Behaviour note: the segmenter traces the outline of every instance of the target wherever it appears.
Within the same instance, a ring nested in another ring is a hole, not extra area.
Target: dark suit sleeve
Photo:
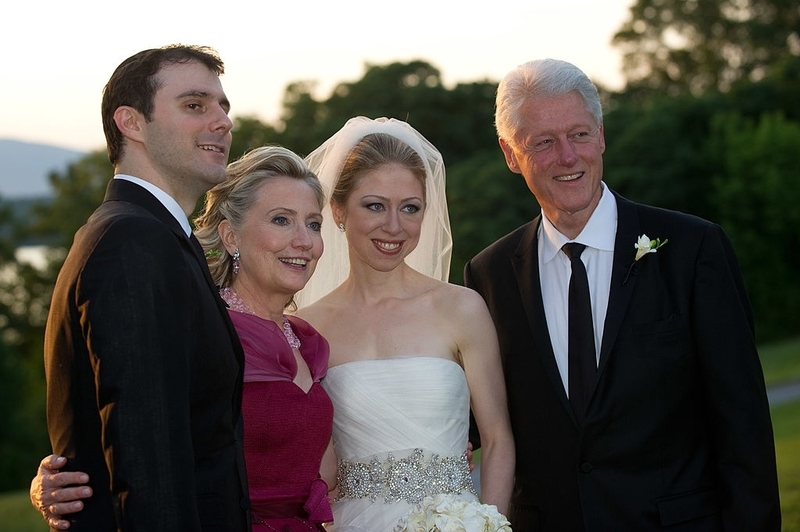
[[[723,517],[725,530],[764,531],[780,529],[780,514],[773,433],[762,370],[756,348],[752,313],[736,257],[730,241],[718,226],[710,225],[702,242],[697,260],[692,299],[694,310],[692,317],[693,335],[702,374],[718,469],[723,485]]]
[[[112,497],[118,522],[126,530],[200,530],[194,475],[194,458],[190,422],[190,388],[193,314],[186,302],[192,302],[195,276],[177,235],[156,221],[114,224],[101,239],[89,258],[78,283],[76,299],[95,377],[105,459],[110,475]]]
[[[474,283],[471,262],[470,260],[465,266],[463,275],[464,281],[465,286],[474,290],[476,289]]]

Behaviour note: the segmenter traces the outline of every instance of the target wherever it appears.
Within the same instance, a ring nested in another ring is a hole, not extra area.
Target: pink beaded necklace
[[[258,316],[255,312],[238,297],[234,290],[229,287],[226,287],[220,290],[220,295],[232,310],[243,313]],[[282,326],[282,331],[288,343],[292,349],[299,349],[301,345],[300,339],[296,336],[286,315],[283,315]]]

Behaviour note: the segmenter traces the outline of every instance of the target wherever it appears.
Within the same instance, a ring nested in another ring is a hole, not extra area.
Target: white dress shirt
[[[191,227],[187,216],[175,199],[158,187],[151,183],[140,178],[125,174],[116,174],[114,178],[128,181],[136,184],[144,188],[156,197],[159,201],[173,216],[179,223],[184,230],[188,238],[191,234]]]
[[[609,297],[617,221],[617,208],[615,198],[603,183],[603,191],[600,201],[581,233],[573,241],[561,234],[543,213],[538,231],[538,256],[543,303],[549,332],[557,364],[565,391],[569,396],[568,375],[568,290],[571,273],[570,261],[560,248],[568,242],[577,242],[587,246],[580,256],[587,270],[593,319],[596,353],[598,361]]]

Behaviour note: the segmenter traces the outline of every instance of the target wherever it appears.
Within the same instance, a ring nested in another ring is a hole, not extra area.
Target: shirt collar
[[[540,251],[543,262],[548,262],[554,258],[564,244],[574,241],[584,244],[588,247],[594,248],[604,251],[614,251],[617,220],[617,207],[615,199],[605,184],[601,182],[602,194],[599,202],[582,231],[573,241],[569,239],[557,230],[550,220],[542,213],[539,231]]]
[[[136,184],[144,188],[156,197],[159,201],[173,216],[179,223],[185,232],[187,237],[191,235],[191,227],[189,223],[188,218],[176,200],[164,191],[148,181],[126,174],[115,174],[114,179],[122,179]]]

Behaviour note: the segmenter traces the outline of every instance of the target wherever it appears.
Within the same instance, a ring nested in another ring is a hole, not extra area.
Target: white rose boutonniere
[[[482,504],[477,501],[464,500],[451,494],[439,494],[432,496],[427,496],[407,515],[400,519],[393,532],[511,532],[510,524],[504,515],[498,512],[496,506]]]
[[[665,239],[663,242],[658,238],[652,240],[645,234],[638,237],[638,241],[633,245],[636,249],[635,261],[639,260],[648,253],[655,253],[659,248],[667,243],[669,239]]]

